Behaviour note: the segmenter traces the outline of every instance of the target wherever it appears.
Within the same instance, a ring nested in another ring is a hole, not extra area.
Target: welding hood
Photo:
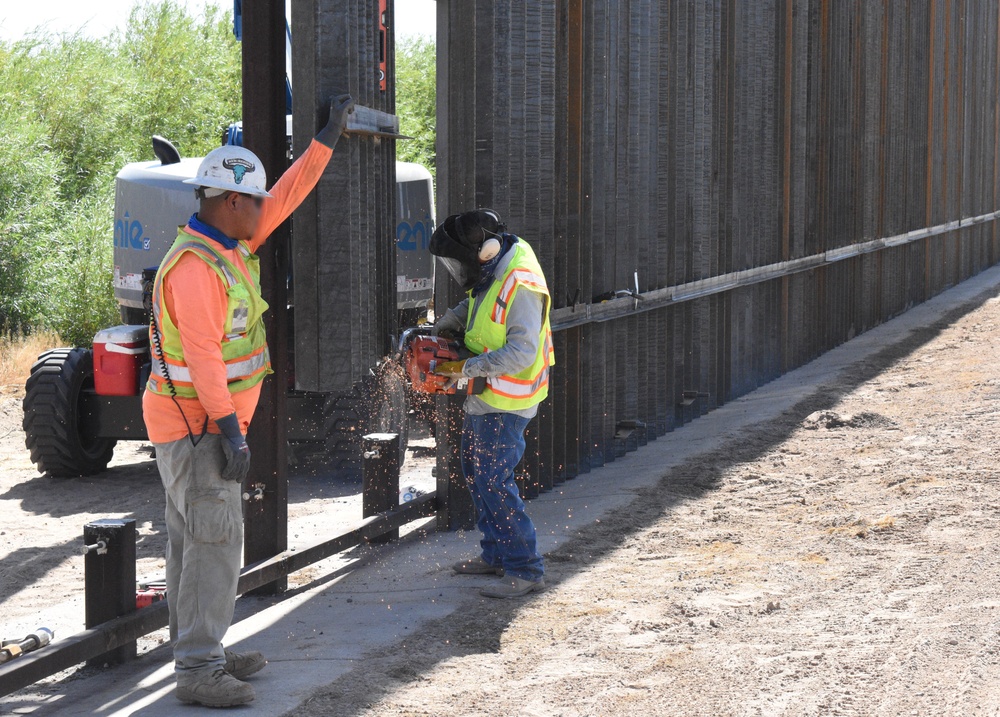
[[[449,216],[433,233],[428,250],[437,257],[442,266],[465,291],[471,290],[479,280],[482,274],[481,250],[488,237],[500,235],[506,228],[496,212],[486,208]]]

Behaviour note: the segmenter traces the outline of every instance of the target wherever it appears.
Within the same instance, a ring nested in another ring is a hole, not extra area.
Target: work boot
[[[491,574],[495,574],[502,577],[505,570],[501,567],[496,567],[488,563],[480,556],[475,558],[461,561],[452,566],[453,571],[458,574],[482,575]]]
[[[532,592],[540,592],[544,590],[546,586],[543,578],[536,581],[531,581],[522,579],[515,577],[510,577],[501,584],[497,586],[481,589],[480,594],[485,597],[496,598],[511,598],[524,596]]]
[[[243,653],[239,653],[225,649],[225,656],[226,660],[224,668],[227,673],[238,680],[244,680],[248,677],[255,674],[264,668],[267,662],[262,653],[255,651]]]
[[[250,684],[237,680],[220,667],[205,677],[184,683],[178,682],[175,693],[180,701],[189,704],[198,704],[211,707],[229,707],[247,704],[255,700],[255,693],[253,688]]]

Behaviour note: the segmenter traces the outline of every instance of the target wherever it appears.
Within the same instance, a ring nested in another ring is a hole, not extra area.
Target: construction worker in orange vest
[[[232,620],[242,553],[242,485],[251,464],[245,436],[257,404],[263,379],[271,371],[262,317],[268,306],[261,296],[259,263],[256,252],[274,229],[284,222],[318,182],[354,108],[349,95],[332,99],[329,120],[306,151],[268,191],[265,170],[257,156],[242,147],[223,146],[208,154],[190,180],[200,202],[161,264],[154,283],[151,334],[154,366],[143,398],[144,419],[165,490],[167,531],[166,578],[176,677],[176,696],[183,702],[219,707],[247,704],[255,698],[253,687],[242,680],[262,669],[267,662],[259,652],[237,653],[223,649],[222,641]]]
[[[505,578],[505,583],[479,591],[488,598],[514,598],[544,589],[544,565],[536,544],[536,529],[527,514],[515,480],[515,470],[525,451],[524,431],[548,393],[549,371],[554,362],[549,316],[551,300],[541,267],[529,243],[509,232],[494,210],[476,210],[449,217],[434,231],[429,249],[469,296],[435,323],[436,331],[462,336],[473,358],[441,364],[434,372],[454,379],[486,377],[486,391],[466,398],[461,450],[461,465],[478,513],[478,527],[483,534],[480,556],[454,564],[453,569],[458,574],[496,574]]]

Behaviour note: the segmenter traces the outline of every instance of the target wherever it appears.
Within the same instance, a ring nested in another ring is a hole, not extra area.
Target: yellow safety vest
[[[272,373],[262,316],[269,306],[261,296],[259,258],[251,252],[244,242],[240,242],[239,248],[253,281],[215,250],[210,241],[182,230],[161,264],[154,281],[152,305],[158,336],[154,335],[155,329],[150,327],[152,365],[147,390],[162,395],[171,395],[160,359],[166,362],[170,380],[178,397],[194,398],[198,397],[185,359],[178,328],[167,310],[162,293],[163,280],[184,253],[191,253],[203,260],[217,273],[226,286],[228,299],[227,314],[221,345],[222,357],[226,364],[228,388],[232,394],[248,389],[260,383],[266,375]]]
[[[551,299],[541,267],[532,249],[524,240],[519,239],[512,249],[513,255],[502,278],[494,281],[486,292],[477,298],[470,297],[465,338],[465,346],[476,355],[502,348],[506,343],[506,328],[507,310],[519,290],[524,289],[544,296],[544,315],[539,342],[538,354],[531,366],[517,374],[487,378],[487,388],[479,397],[489,405],[502,411],[514,411],[527,409],[543,401],[548,396],[549,368],[555,363],[549,317]]]

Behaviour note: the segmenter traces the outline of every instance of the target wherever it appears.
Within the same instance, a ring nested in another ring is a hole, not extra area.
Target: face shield
[[[433,233],[429,246],[429,251],[438,258],[441,265],[466,292],[470,290],[477,284],[482,272],[481,265],[478,258],[478,250],[482,243],[482,230],[479,238],[468,236],[466,232],[459,231],[456,215],[448,218]]]
[[[465,291],[471,290],[477,283],[481,273],[479,266],[473,267],[454,258],[446,257],[437,257],[439,263]]]

